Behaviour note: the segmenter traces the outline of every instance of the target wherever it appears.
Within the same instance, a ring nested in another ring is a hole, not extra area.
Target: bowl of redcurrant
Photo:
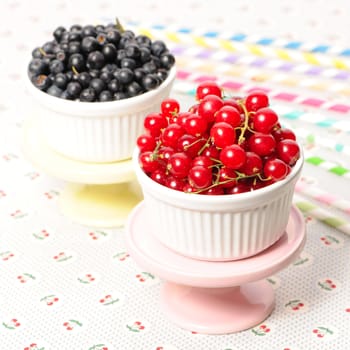
[[[153,40],[143,35],[136,35],[133,31],[123,29],[117,20],[117,24],[97,25],[74,25],[69,28],[59,27],[53,32],[53,39],[34,49],[28,67],[27,89],[35,102],[33,112],[38,118],[41,133],[49,146],[60,154],[79,161],[94,162],[113,162],[131,158],[135,140],[142,131],[144,116],[159,109],[162,100],[168,97],[176,74],[175,67],[175,59],[163,41]]]
[[[137,145],[133,157],[133,162],[136,174],[144,195],[144,203],[154,235],[166,246],[183,255],[199,259],[217,261],[242,259],[257,254],[275,243],[283,234],[288,223],[295,185],[301,173],[303,162],[302,151],[292,130],[282,127],[277,114],[269,105],[268,95],[257,91],[240,98],[223,98],[221,88],[213,82],[203,82],[196,89],[197,102],[189,110],[181,111],[179,101],[169,98],[162,101],[160,112],[148,114],[144,121],[145,132],[137,138]]]

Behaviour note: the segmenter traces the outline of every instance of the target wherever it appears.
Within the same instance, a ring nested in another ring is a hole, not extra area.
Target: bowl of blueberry
[[[299,177],[303,166],[303,154],[293,131],[281,126],[277,113],[269,105],[268,96],[262,92],[257,91],[240,98],[223,98],[221,88],[214,82],[203,82],[196,89],[197,102],[189,110],[181,111],[180,104],[177,100],[168,98],[163,101],[158,112],[147,115],[144,121],[145,132],[137,137],[137,146],[133,155],[134,170],[143,192],[145,209],[154,234],[164,245],[181,254],[193,258],[214,261],[237,260],[257,254],[275,243],[283,234],[288,224],[295,184]]]
[[[53,39],[34,49],[27,70],[28,74],[27,85],[28,91],[35,101],[34,113],[38,118],[41,133],[49,146],[60,154],[75,160],[89,162],[113,162],[131,158],[135,140],[143,129],[143,119],[145,115],[159,109],[162,100],[168,97],[176,74],[175,59],[163,41],[151,39],[143,35],[137,35],[129,30],[125,30],[118,22],[105,25],[74,25],[69,28],[59,27],[53,32]]]

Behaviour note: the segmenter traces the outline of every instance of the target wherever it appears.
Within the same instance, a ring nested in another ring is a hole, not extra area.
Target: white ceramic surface
[[[207,196],[196,194],[188,194],[170,189],[155,182],[146,175],[138,164],[138,153],[134,152],[133,162],[137,177],[142,189],[149,220],[155,235],[166,246],[183,255],[198,259],[218,261],[242,259],[256,254],[269,247],[281,237],[287,225],[290,212],[295,184],[300,175],[303,163],[303,155],[298,161],[286,179],[255,191],[234,195]]]
[[[174,66],[170,71],[166,80],[156,89],[138,96],[119,101],[103,102],[80,102],[66,100],[51,96],[34,87],[28,79],[27,84],[28,91],[37,103],[34,106],[33,114],[39,117],[41,133],[50,147],[57,152],[69,158],[80,161],[101,163],[106,162],[113,162],[131,158],[136,138],[142,133],[144,117],[151,112],[159,110],[162,100],[168,97],[176,75],[176,70]]]

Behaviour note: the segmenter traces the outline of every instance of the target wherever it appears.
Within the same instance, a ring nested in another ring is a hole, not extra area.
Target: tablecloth
[[[304,251],[292,265],[268,279],[276,292],[276,309],[264,322],[248,330],[234,334],[216,336],[199,334],[176,327],[164,317],[159,308],[160,279],[134,263],[125,246],[125,229],[98,229],[77,224],[62,214],[57,204],[64,182],[49,176],[29,163],[23,155],[21,147],[23,122],[30,112],[30,102],[23,85],[23,78],[32,48],[45,41],[56,26],[77,23],[97,23],[119,17],[132,26],[144,25],[145,29],[157,24],[170,28],[186,27],[223,33],[243,33],[258,38],[274,38],[290,42],[302,42],[325,51],[349,47],[350,36],[348,31],[349,5],[346,0],[329,2],[319,0],[307,1],[223,1],[215,3],[207,1],[78,1],[5,1],[0,4],[0,40],[1,44],[0,71],[0,348],[12,350],[56,350],[60,349],[99,350],[208,350],[274,349],[284,350],[329,349],[347,349],[350,345],[350,239],[344,233],[306,214],[307,242]],[[350,200],[349,179],[310,162],[305,164],[303,178],[345,200]],[[337,101],[348,104],[348,96],[327,88],[321,91],[296,84],[289,86],[276,81],[262,81],[262,86],[273,86],[277,89],[324,99],[328,104]],[[305,149],[314,156],[339,164],[346,170],[350,165],[349,156],[342,151],[347,147],[348,134],[339,133],[343,147],[337,151],[305,141]],[[332,116],[338,123],[349,118],[349,114],[284,101],[281,108],[290,111],[297,109],[319,116]],[[321,129],[304,121],[290,119],[285,121],[304,128],[314,128],[315,134],[338,137],[336,131]],[[179,80],[175,83],[173,95],[185,104],[190,104],[191,98]],[[198,69],[190,66],[192,54],[187,58],[179,55],[180,69]],[[324,205],[324,209],[349,221],[349,214]],[[299,72],[291,72],[289,76],[306,81],[300,62]],[[243,84],[253,83],[247,75],[239,78]],[[209,65],[219,64],[217,56]],[[339,66],[339,71],[347,72],[346,67]],[[249,60],[242,64],[249,70]],[[339,81],[329,80],[336,85]]]

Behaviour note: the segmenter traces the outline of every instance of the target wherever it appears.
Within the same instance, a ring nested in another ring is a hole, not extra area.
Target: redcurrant
[[[196,90],[196,98],[199,102],[200,101],[208,95],[215,95],[221,98],[222,96],[221,88],[215,82],[211,81],[206,81],[199,84]]]

